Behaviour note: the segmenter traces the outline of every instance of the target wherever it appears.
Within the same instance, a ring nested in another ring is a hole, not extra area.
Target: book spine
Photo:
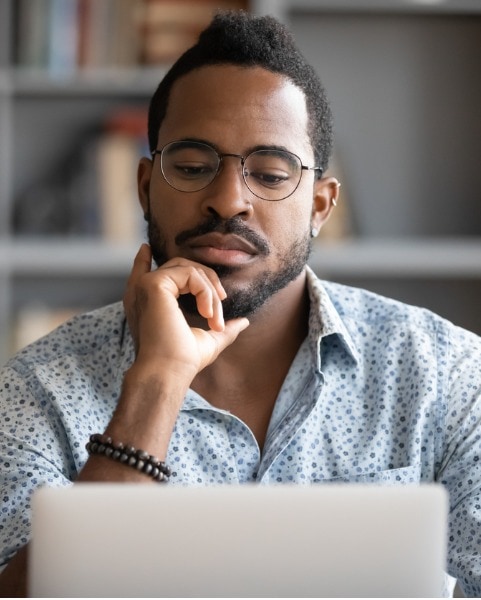
[[[51,76],[61,76],[68,75],[75,71],[77,67],[78,35],[78,4],[77,0],[50,0],[49,13],[48,57],[47,62],[48,66],[48,70]]]

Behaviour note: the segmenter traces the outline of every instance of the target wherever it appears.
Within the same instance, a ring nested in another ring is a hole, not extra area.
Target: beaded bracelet
[[[132,446],[128,446],[118,442],[114,442],[108,435],[95,433],[90,436],[89,441],[86,445],[87,452],[91,455],[101,455],[131,467],[151,477],[158,482],[167,482],[171,474],[171,470],[167,467],[165,463],[144,451],[137,449]]]

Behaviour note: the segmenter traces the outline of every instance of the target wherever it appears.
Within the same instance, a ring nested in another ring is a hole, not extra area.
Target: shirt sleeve
[[[6,366],[0,372],[0,490],[2,499],[0,521],[0,566],[6,564],[19,549],[29,541],[31,525],[31,497],[34,490],[44,485],[55,486],[65,486],[70,484],[73,476],[71,465],[68,459],[70,452],[61,415],[53,409],[46,393],[33,375],[21,376],[13,366]]]
[[[465,596],[481,597],[481,343],[480,338],[468,332],[462,332],[453,336],[449,345],[450,356],[446,357],[448,383],[446,400],[444,429],[442,433],[444,440],[443,460],[436,478],[447,487],[450,498],[450,509],[448,543],[448,562],[447,567],[450,574],[456,578]]]

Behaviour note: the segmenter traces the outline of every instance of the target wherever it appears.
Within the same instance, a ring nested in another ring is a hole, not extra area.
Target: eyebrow
[[[261,150],[272,151],[276,152],[277,151],[288,152],[292,154],[294,153],[284,146],[282,145],[271,144],[273,145],[261,144],[263,145],[258,145],[248,148],[244,155],[246,156],[253,152]],[[201,143],[211,147],[219,154],[222,155],[223,153],[218,146],[214,143],[206,139],[193,137],[189,137],[173,141],[189,144],[187,143]]]

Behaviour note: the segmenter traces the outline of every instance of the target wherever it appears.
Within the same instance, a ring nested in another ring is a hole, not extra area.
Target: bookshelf
[[[442,2],[406,0],[288,0],[279,2],[259,2],[257,10],[271,12],[290,24],[301,48],[321,75],[333,104],[337,162],[341,167],[340,178],[352,224],[353,236],[317,246],[312,262],[316,272],[327,278],[362,287],[432,309],[461,325],[481,333],[479,303],[481,296],[481,176],[478,165],[481,149],[481,81],[477,74],[481,59],[481,3],[477,0],[446,0]]]
[[[441,3],[394,0],[253,0],[248,4],[253,12],[274,14],[290,24],[303,50],[322,76],[333,104],[336,123],[336,155],[342,168],[343,196],[352,223],[349,236],[321,241],[316,247],[311,264],[320,275],[349,284],[358,285],[433,309],[460,324],[481,333],[481,314],[478,308],[481,291],[481,174],[477,165],[481,151],[481,82],[478,75],[481,62],[481,7],[479,1],[453,0]],[[119,299],[136,249],[143,236],[142,222],[125,237],[108,237],[96,220],[92,229],[77,230],[67,223],[65,196],[72,167],[82,164],[82,148],[95,149],[112,117],[127,110],[137,114],[142,111],[170,61],[137,63],[129,56],[85,64],[82,68],[20,64],[15,24],[21,2],[41,2],[45,8],[51,0],[0,0],[0,265],[0,361],[10,356],[19,314],[40,308],[83,310]],[[130,52],[139,52],[139,41],[129,40]],[[22,205],[30,219],[20,219]],[[111,0],[95,0],[111,7]]]

